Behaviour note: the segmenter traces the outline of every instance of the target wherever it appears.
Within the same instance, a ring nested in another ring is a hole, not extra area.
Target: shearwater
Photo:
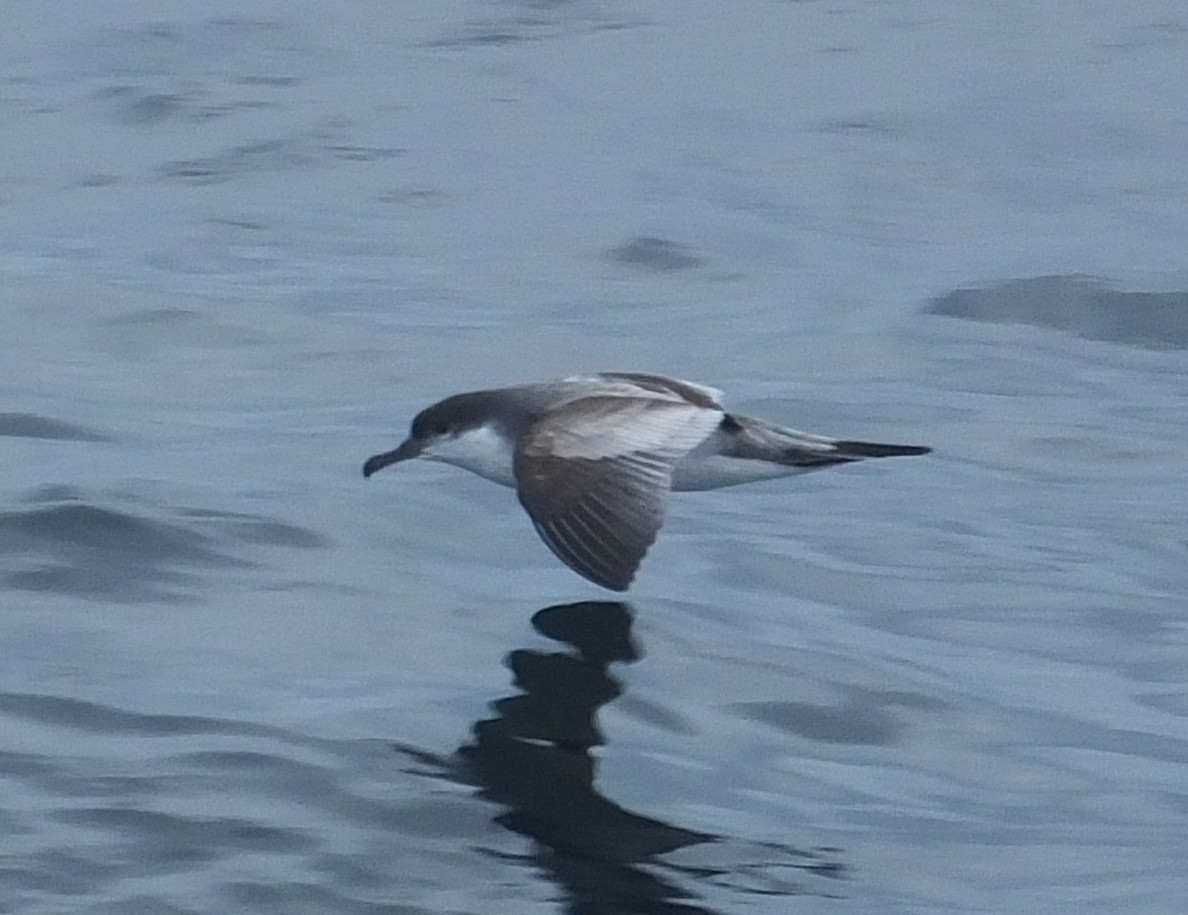
[[[395,449],[372,456],[362,465],[365,478],[388,465],[418,457],[448,463],[514,489],[540,536],[560,560],[586,579],[611,590],[626,591],[663,523],[669,491],[707,490],[796,474],[870,458],[922,455],[931,447],[841,440],[805,433],[762,420],[729,413],[721,404],[722,392],[700,384],[649,374],[609,372],[548,382],[457,394],[424,409],[413,420],[408,438]]]

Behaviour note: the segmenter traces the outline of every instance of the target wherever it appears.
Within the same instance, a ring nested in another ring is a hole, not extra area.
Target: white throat
[[[443,439],[432,444],[421,454],[423,458],[446,463],[465,469],[491,481],[514,488],[516,483],[513,471],[513,443],[490,425],[484,425],[469,430],[455,437]]]

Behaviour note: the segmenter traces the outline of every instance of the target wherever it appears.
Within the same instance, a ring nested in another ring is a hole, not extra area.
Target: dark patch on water
[[[75,487],[62,484],[50,484],[39,487],[23,496],[18,501],[23,504],[36,504],[59,501],[78,501],[84,498],[81,490]]]
[[[947,708],[946,704],[928,696],[900,691],[877,691],[856,687],[846,687],[846,699],[838,705],[829,705],[787,701],[739,703],[730,706],[746,717],[810,740],[840,744],[885,746],[901,744],[907,730],[906,725],[888,709],[897,708],[927,712],[938,712]]]
[[[0,436],[20,437],[37,439],[88,442],[112,442],[112,438],[86,427],[29,413],[0,413]]]
[[[894,137],[900,132],[898,128],[884,119],[872,117],[851,117],[829,120],[822,122],[819,128],[823,133],[864,135],[875,137]]]
[[[179,573],[156,570],[148,582],[149,575],[143,574],[137,579],[123,576],[119,570],[112,570],[100,564],[91,567],[47,566],[29,570],[16,570],[0,575],[0,582],[9,589],[33,592],[47,592],[93,599],[126,602],[149,601],[174,601],[186,599],[182,592],[165,586],[184,584],[188,579]]]
[[[601,19],[602,12],[567,0],[522,0],[501,6],[510,13],[501,20],[475,20],[443,37],[425,42],[427,48],[468,48],[502,47],[528,42],[623,30],[640,26],[644,22],[627,20],[607,21]],[[522,8],[524,12],[515,12],[516,7]]]
[[[153,93],[140,96],[130,101],[122,111],[121,119],[124,123],[141,126],[153,125],[177,117],[183,113],[187,102],[182,96],[168,93]]]
[[[200,519],[211,524],[227,535],[246,543],[297,548],[326,548],[330,541],[313,531],[252,513],[241,513],[203,509],[182,509],[181,516]]]
[[[65,487],[43,489],[24,502],[28,507],[0,511],[0,584],[15,590],[56,593],[92,599],[131,602],[153,600],[176,601],[189,599],[199,571],[212,568],[246,568],[257,564],[227,551],[228,542],[297,548],[325,547],[326,541],[314,532],[258,515],[191,509],[181,511],[180,520],[166,520],[135,511],[93,504]]]
[[[115,122],[133,127],[152,127],[173,121],[190,122],[203,122],[243,110],[276,107],[272,101],[248,98],[210,100],[210,92],[187,94],[154,91],[127,84],[119,84],[96,92],[94,98],[112,105],[111,116]]]
[[[730,706],[744,716],[807,739],[822,742],[858,745],[891,746],[901,743],[905,728],[901,722],[882,708],[851,702],[831,706],[789,701],[769,701],[762,702],[738,703]]]
[[[447,48],[473,46],[494,46],[499,47],[522,42],[534,40],[531,36],[501,27],[484,24],[474,24],[464,34],[432,40],[426,43],[426,47],[439,48]]]
[[[406,150],[400,147],[364,146],[304,138],[270,140],[232,147],[209,157],[168,161],[158,169],[159,175],[166,179],[201,185],[222,182],[249,174],[280,172],[336,160],[342,162],[372,162],[390,159],[405,154]]]
[[[177,588],[190,580],[193,567],[234,566],[247,564],[219,550],[211,538],[182,526],[84,502],[68,502],[0,512],[0,556],[7,568],[0,576],[2,584],[17,590],[44,591],[102,600],[132,601],[181,599],[185,594]]]
[[[611,261],[637,268],[657,272],[664,272],[695,268],[703,265],[704,260],[686,246],[657,237],[635,237],[627,242],[608,251],[607,256]]]
[[[925,308],[926,313],[994,323],[1014,323],[1053,328],[1089,339],[1161,349],[1188,349],[1188,292],[1133,292],[1116,290],[1088,276],[1072,275],[1018,279],[983,288],[958,289],[932,300]]]
[[[215,156],[171,161],[160,167],[159,172],[162,177],[197,184],[215,183],[250,173],[283,171],[306,165],[311,161],[310,155],[301,145],[288,140],[271,140],[232,147]]]
[[[254,736],[284,738],[289,733],[280,729],[258,724],[202,716],[150,714],[131,712],[111,706],[80,699],[33,693],[0,692],[0,713],[18,718],[93,734],[150,737],[164,737],[203,734]]]
[[[223,557],[211,547],[209,538],[177,526],[90,504],[75,503],[49,505],[35,509],[6,512],[0,516],[0,527],[8,536],[8,543],[41,544],[64,547],[96,548],[111,551],[119,550],[134,554],[149,561],[176,560],[222,564]]]
[[[103,173],[99,173],[90,176],[80,181],[78,186],[88,188],[97,188],[110,186],[118,183],[118,178],[114,175]]]

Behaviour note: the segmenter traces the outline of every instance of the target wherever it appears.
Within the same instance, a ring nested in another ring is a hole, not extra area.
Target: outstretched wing
[[[674,465],[689,451],[705,440],[719,425],[723,412],[682,402],[655,399],[595,396],[572,401],[530,428],[516,450],[515,468],[518,496],[544,542],[570,568],[595,583],[614,590],[625,591],[663,523]]]

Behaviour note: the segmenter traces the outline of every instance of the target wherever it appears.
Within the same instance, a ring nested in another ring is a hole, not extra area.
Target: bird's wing
[[[515,466],[518,496],[543,540],[558,557],[579,574],[602,586],[625,591],[663,523],[674,464],[716,430],[723,413],[676,401],[611,396],[590,397],[570,402],[530,428],[516,449]]]
[[[720,390],[698,383],[656,375],[641,373],[615,372],[600,373],[599,378],[626,382],[636,387],[646,394],[658,395],[667,399],[679,399],[698,406],[721,410],[724,394]]]

